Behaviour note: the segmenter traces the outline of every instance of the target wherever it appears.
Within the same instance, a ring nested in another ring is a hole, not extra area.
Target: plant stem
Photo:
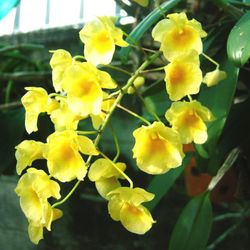
[[[103,157],[109,161],[110,161],[110,162],[115,169],[129,182],[131,190],[133,187],[133,182],[122,170],[118,168],[114,162],[107,157],[104,153],[100,152],[100,153]]]
[[[53,208],[58,206],[62,204],[67,201],[74,192],[79,185],[81,181],[79,179],[70,191],[63,199],[58,202],[54,203],[52,206]]]
[[[163,66],[155,68],[142,71],[141,73],[145,73],[159,71],[163,70],[165,67],[166,66]]]
[[[117,152],[113,160],[113,162],[116,162],[120,155],[120,148],[118,138],[111,124],[109,124],[111,131],[114,141],[116,149],[116,153]]]
[[[79,134],[82,135],[92,134],[96,134],[99,132],[97,131],[76,131],[78,135]]]
[[[148,112],[157,120],[160,122],[162,122],[160,118],[158,116],[148,105],[145,101],[141,94],[138,93],[138,91],[135,92],[136,94],[143,104]]]
[[[151,125],[149,121],[146,120],[146,119],[132,111],[118,104],[117,107],[121,109],[135,117],[139,119],[148,125]]]
[[[219,63],[218,63],[210,57],[204,53],[202,53],[203,56],[212,63],[215,64],[217,69],[219,68]]]
[[[113,65],[110,65],[106,64],[108,65],[102,65],[102,67],[106,67],[120,72],[126,74],[130,76],[133,74],[128,71],[121,68],[117,67]]]

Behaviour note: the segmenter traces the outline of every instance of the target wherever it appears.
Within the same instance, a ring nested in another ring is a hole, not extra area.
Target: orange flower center
[[[176,84],[180,84],[184,82],[186,78],[187,73],[186,70],[183,65],[177,64],[176,64],[172,66],[169,74],[170,83],[176,85]]]
[[[166,142],[160,138],[159,137],[158,135],[151,135],[151,138],[149,139],[148,148],[152,153],[157,153],[166,151]]]
[[[191,111],[187,113],[184,117],[184,123],[188,126],[195,126],[195,124],[199,123],[199,118],[195,112],[193,111]]]
[[[194,41],[194,30],[192,28],[188,27],[184,27],[184,28],[180,30],[178,29],[174,29],[171,34],[173,43],[177,46],[188,47],[192,45]]]

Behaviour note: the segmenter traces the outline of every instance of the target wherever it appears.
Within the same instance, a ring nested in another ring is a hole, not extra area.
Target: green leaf
[[[178,168],[170,170],[170,171],[162,175],[155,176],[150,183],[147,189],[148,192],[151,192],[155,194],[155,198],[151,201],[144,205],[150,210],[153,210],[155,207],[170,189],[176,180],[181,174],[188,163],[190,159],[191,155],[188,155],[184,158],[182,166],[178,167]]]
[[[130,37],[125,40],[130,43],[132,39],[134,43],[138,42],[145,32],[151,28],[151,26],[155,24],[160,18],[164,14],[168,11],[175,7],[178,3],[182,1],[183,0],[170,0],[165,2],[158,8],[153,11],[140,22],[133,30],[129,35],[129,36]],[[129,54],[132,48],[131,46],[127,46],[129,47],[125,47],[120,50],[120,57],[123,62],[127,62]]]
[[[176,224],[171,237],[170,241],[169,250],[203,250],[205,249],[210,232],[212,223],[212,210],[210,201],[209,197],[209,193],[205,193],[192,199],[184,208]]]
[[[250,12],[247,12],[247,13],[243,15],[230,32],[227,43],[227,51],[229,59],[237,66],[240,67],[244,65],[248,60],[250,56],[250,42],[249,44],[250,36]]]
[[[23,135],[24,131],[24,109],[15,109],[17,110],[12,110],[5,112],[0,112],[0,121],[1,119],[0,128],[1,133],[0,154],[1,163],[0,166],[0,173],[10,165],[10,164],[14,159],[15,147],[20,141]]]

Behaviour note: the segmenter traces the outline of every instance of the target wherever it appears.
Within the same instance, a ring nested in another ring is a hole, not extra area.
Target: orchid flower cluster
[[[156,52],[145,61],[132,75],[124,86],[119,88],[117,84],[110,74],[100,69],[99,65],[109,65],[112,60],[116,46],[125,47],[130,45],[123,38],[123,31],[115,25],[115,18],[103,16],[86,24],[80,32],[80,38],[84,45],[84,56],[73,56],[67,51],[62,49],[54,50],[50,62],[52,70],[52,79],[55,92],[48,94],[44,88],[38,87],[26,87],[27,92],[21,100],[26,111],[25,120],[25,127],[29,134],[38,130],[37,124],[39,115],[46,112],[55,126],[55,132],[47,137],[46,143],[33,140],[25,140],[16,146],[17,172],[21,177],[15,190],[20,199],[20,205],[29,223],[28,231],[31,241],[36,244],[43,238],[43,229],[51,230],[51,223],[62,216],[63,212],[56,207],[65,202],[86,176],[94,183],[99,194],[108,201],[108,211],[112,219],[120,222],[129,231],[136,234],[145,234],[155,222],[149,210],[141,204],[153,200],[154,195],[139,187],[134,188],[132,181],[125,172],[127,165],[123,162],[117,162],[119,156],[112,160],[98,149],[98,144],[114,110],[119,106],[122,99],[126,94],[133,94],[144,82],[141,72],[151,64],[162,54],[169,63],[164,67],[165,73],[166,90],[172,103],[171,107],[166,111],[165,117],[171,127],[167,126],[159,119],[151,123],[141,117],[146,124],[136,129],[133,133],[135,141],[132,151],[137,165],[140,170],[153,175],[165,173],[171,169],[181,166],[184,157],[183,144],[192,143],[202,144],[208,139],[206,122],[214,120],[212,113],[198,101],[192,99],[191,95],[198,94],[202,81],[210,87],[225,77],[225,73],[217,67],[215,71],[210,72],[203,78],[200,66],[199,56],[202,52],[202,38],[206,36],[206,32],[202,28],[200,23],[194,19],[188,20],[185,13],[174,13],[157,23],[152,32],[153,39],[160,43],[160,52]],[[71,181],[77,179],[77,182],[69,194],[61,200],[51,205],[51,198],[60,199],[60,184]],[[93,131],[77,131],[79,122],[89,117],[92,119]],[[48,162],[46,171],[32,167],[33,162],[40,159],[44,159]],[[120,179],[125,179],[130,183],[129,187],[121,185]],[[94,141],[89,138],[89,134],[96,135]],[[183,101],[187,96],[189,101]]]

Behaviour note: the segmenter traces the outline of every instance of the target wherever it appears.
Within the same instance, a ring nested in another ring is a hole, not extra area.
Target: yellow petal
[[[181,100],[180,99],[187,95],[196,94],[199,92],[202,79],[202,72],[199,66],[199,62],[198,55],[195,51],[191,51],[191,52],[187,54],[183,54],[182,56],[176,58],[164,68],[166,73],[165,77],[166,85],[166,89],[170,99],[173,101]]]
[[[25,119],[25,125],[26,129],[29,134],[38,130],[37,126],[37,122],[39,114],[43,112],[46,112],[48,103],[48,95],[45,89],[38,87],[27,87],[25,88],[28,92],[21,98],[21,101],[26,110]]]
[[[113,190],[121,186],[120,183],[116,177],[112,177],[108,178],[102,178],[94,183],[98,192],[103,198],[108,199],[108,198],[107,194],[111,192]]]
[[[154,194],[150,193],[145,190],[141,188],[132,188],[134,189],[127,187],[120,187],[112,191],[108,194],[108,197],[110,197],[114,196],[119,198],[119,199],[134,205],[135,206],[137,206],[144,202],[146,202],[150,201],[154,198]]]
[[[110,215],[113,220],[118,221],[120,220],[120,211],[123,205],[124,205],[124,201],[122,201],[115,196],[114,196],[110,198],[108,204],[108,211]]]
[[[167,172],[171,168],[179,167],[182,163],[183,154],[181,141],[178,133],[172,129],[167,127],[161,122],[155,122],[149,126],[143,126],[137,129],[132,133],[135,138],[135,144],[132,150],[133,152],[133,156],[136,160],[138,167],[143,171],[150,174],[161,174]]]
[[[66,101],[62,100],[61,99],[59,106],[51,112],[50,116],[51,120],[54,124],[55,128],[56,131],[71,130],[76,130],[79,122],[80,120],[85,118],[86,117],[82,117],[75,114],[70,110]]]
[[[122,207],[120,211],[120,220],[123,226],[129,231],[136,234],[144,234],[151,229],[152,225],[154,221],[149,211],[144,207],[140,205],[141,206],[135,206],[128,204],[130,203],[125,203]]]
[[[81,153],[88,155],[98,155],[99,153],[94,144],[93,141],[88,138],[89,137],[83,136],[78,136],[77,138],[79,145],[79,149]]]
[[[227,76],[225,71],[221,71],[218,69],[215,70],[210,72],[207,72],[205,76],[204,75],[203,83],[204,83],[209,87],[211,87],[217,85],[220,81],[225,79]]]
[[[43,159],[43,155],[44,145],[43,143],[32,140],[25,140],[15,147],[16,149],[16,151],[15,156],[17,161],[16,170],[19,175],[20,175],[23,170],[27,167],[31,166],[33,162],[34,161],[38,159]]]
[[[64,74],[63,82],[62,84],[64,89],[68,94],[67,98],[67,102],[70,109],[74,114],[84,117],[88,116],[90,114],[96,115],[101,113],[101,108],[103,95],[102,90],[97,77],[88,65],[87,63],[76,63],[69,67],[68,67]]]
[[[166,112],[165,116],[175,130],[179,132],[183,144],[191,143],[193,141],[198,144],[203,144],[207,139],[207,130],[205,122],[213,120],[213,116],[211,112],[207,108],[203,106],[197,101],[190,102],[176,102],[171,105],[170,109]]]
[[[30,240],[35,244],[38,244],[41,239],[43,239],[43,227],[42,225],[38,225],[32,222],[30,222],[28,228],[28,232]]]
[[[64,71],[65,71],[67,67],[71,65],[73,61],[71,54],[67,51],[62,49],[57,49],[59,50],[51,51],[53,53],[50,63],[52,70],[52,75],[53,85],[56,91],[56,92],[61,91],[62,91],[62,87],[61,82],[63,77]]]
[[[47,159],[47,163],[50,174],[54,177],[63,182],[71,181],[76,178],[79,180],[83,180],[87,172],[87,169],[84,161],[79,152],[80,148],[79,141],[78,142],[79,137],[75,131],[66,130],[61,132],[56,132],[50,135],[47,139],[47,150],[44,156]]]
[[[97,181],[102,179],[103,178],[117,177],[117,179],[121,175],[119,171],[115,168],[115,166],[122,171],[123,171],[126,169],[126,165],[123,163],[112,163],[110,160],[101,158],[99,159],[97,159],[91,166],[89,170],[88,176],[91,181]]]
[[[84,50],[84,54],[88,62],[90,62],[95,65],[102,64],[108,64],[111,62],[115,49],[115,44],[123,47],[128,45],[122,38],[122,31],[114,25],[115,19],[116,18],[104,16],[102,17],[98,17],[98,19],[90,22],[86,24],[80,32],[80,38],[85,45]]]
[[[166,19],[162,19],[164,20],[159,21],[153,29],[152,32],[152,37],[153,37],[155,41],[162,42],[165,35],[167,31],[168,30],[174,25],[169,21],[171,20]]]
[[[152,35],[155,40],[160,42],[161,44],[160,50],[162,51],[166,59],[170,61],[174,60],[177,57],[191,50],[195,50],[200,55],[202,51],[202,43],[201,38],[206,36],[206,32],[202,28],[200,23],[194,19],[188,20],[185,13],[174,13],[167,15],[168,19],[160,21],[153,30]]]

